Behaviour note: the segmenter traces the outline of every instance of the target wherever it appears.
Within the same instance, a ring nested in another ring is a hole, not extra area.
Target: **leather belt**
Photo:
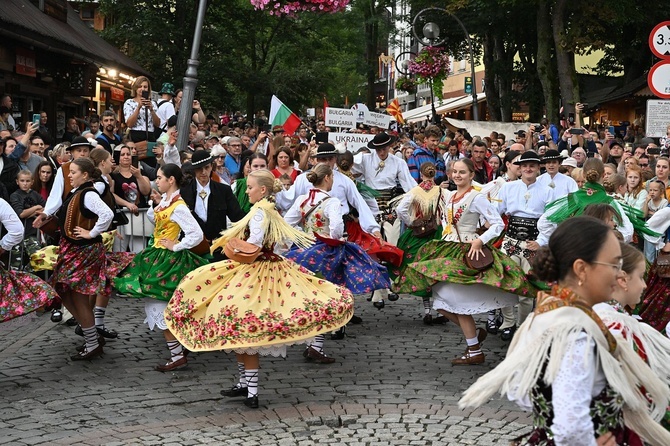
[[[539,219],[519,217],[512,216],[509,220],[507,231],[507,236],[522,241],[531,241],[536,240],[539,234],[537,227],[537,223]]]

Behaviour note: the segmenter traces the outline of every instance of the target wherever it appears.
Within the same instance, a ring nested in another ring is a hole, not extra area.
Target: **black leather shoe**
[[[220,391],[221,395],[227,397],[233,397],[246,396],[248,392],[248,388],[247,387],[243,387],[233,386],[233,387],[229,389],[225,389]]]
[[[488,333],[493,334],[497,334],[498,332],[498,327],[496,324],[495,318],[494,320],[488,320],[487,322],[486,329]]]
[[[62,311],[59,309],[53,309],[52,312],[51,317],[51,321],[55,323],[61,322],[63,317]]]
[[[399,295],[397,293],[393,293],[389,292],[388,296],[388,300],[391,301],[397,301],[399,299]]]
[[[253,397],[246,398],[244,401],[245,406],[249,407],[250,408],[254,408],[254,409],[259,407],[258,397],[257,396],[253,396]]]
[[[382,309],[385,307],[385,303],[384,300],[379,300],[381,301],[373,302],[373,306],[378,309]]]
[[[514,327],[509,327],[502,330],[501,335],[501,339],[504,341],[511,341],[514,336],[514,334],[516,330],[516,326],[512,326]]]
[[[106,343],[105,339],[101,336],[98,336],[98,343],[99,345],[104,347]],[[76,348],[78,352],[82,352],[84,351],[86,347],[86,343],[84,343],[84,344]]]
[[[355,315],[351,317],[350,323],[355,324],[361,324],[363,321],[361,317]]]
[[[433,325],[445,325],[449,320],[444,316],[440,315],[440,316],[435,317],[432,322],[433,322]]]
[[[115,339],[118,338],[118,333],[114,330],[110,330],[103,326],[104,327],[97,327],[96,325],[96,329],[99,335],[103,336],[105,338]]]
[[[81,326],[82,325],[77,324],[77,325],[74,331],[78,336],[84,336],[83,330]]]
[[[432,325],[433,321],[433,318],[431,314],[429,313],[427,314],[425,314],[423,318],[423,323],[426,325]]]
[[[333,333],[331,335],[331,340],[340,340],[344,339],[345,335],[345,326],[342,327]]]
[[[74,317],[72,317],[66,321],[65,324],[68,326],[74,326],[78,324],[78,323]]]
[[[89,352],[85,350],[75,355],[71,356],[71,360],[73,361],[86,360],[91,359],[95,357],[100,356],[103,354],[103,347],[99,343],[98,347]]]

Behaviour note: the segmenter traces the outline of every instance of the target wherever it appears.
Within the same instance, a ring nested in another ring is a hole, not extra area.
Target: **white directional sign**
[[[351,152],[355,152],[362,147],[365,147],[375,136],[370,134],[350,133],[342,133],[328,132],[328,140],[333,142],[336,144],[342,142],[346,142],[346,149]]]
[[[649,37],[649,46],[654,55],[662,59],[670,58],[670,21],[664,21],[654,27]]]
[[[338,127],[347,129],[356,128],[356,124],[357,112],[353,110],[349,109],[345,109],[329,107],[326,110],[325,125],[332,128]]]
[[[649,72],[647,81],[650,89],[657,97],[664,99],[670,99],[670,60],[663,60],[652,67]]]

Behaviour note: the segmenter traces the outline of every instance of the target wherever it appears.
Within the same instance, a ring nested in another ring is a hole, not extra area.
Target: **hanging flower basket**
[[[252,5],[258,10],[267,10],[270,15],[285,16],[294,16],[300,12],[332,13],[342,11],[349,4],[350,0],[250,0]]]
[[[412,94],[416,92],[417,85],[415,80],[405,76],[402,76],[396,81],[395,88],[400,91],[403,91],[407,93]]]
[[[427,83],[432,82],[433,93],[438,99],[442,99],[442,90],[444,81],[447,77],[450,71],[450,63],[449,56],[439,47],[433,47],[429,46],[422,49],[413,60],[409,60],[408,71],[415,75],[418,83]]]

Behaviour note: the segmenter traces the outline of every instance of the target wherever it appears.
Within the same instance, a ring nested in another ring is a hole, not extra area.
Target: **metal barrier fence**
[[[117,237],[115,238],[113,251],[118,252],[123,252],[130,251],[136,253],[140,251],[146,247],[151,236],[152,236],[155,225],[148,219],[147,214],[148,208],[138,209],[138,215],[133,214],[126,208],[121,208],[130,222],[117,228]]]

